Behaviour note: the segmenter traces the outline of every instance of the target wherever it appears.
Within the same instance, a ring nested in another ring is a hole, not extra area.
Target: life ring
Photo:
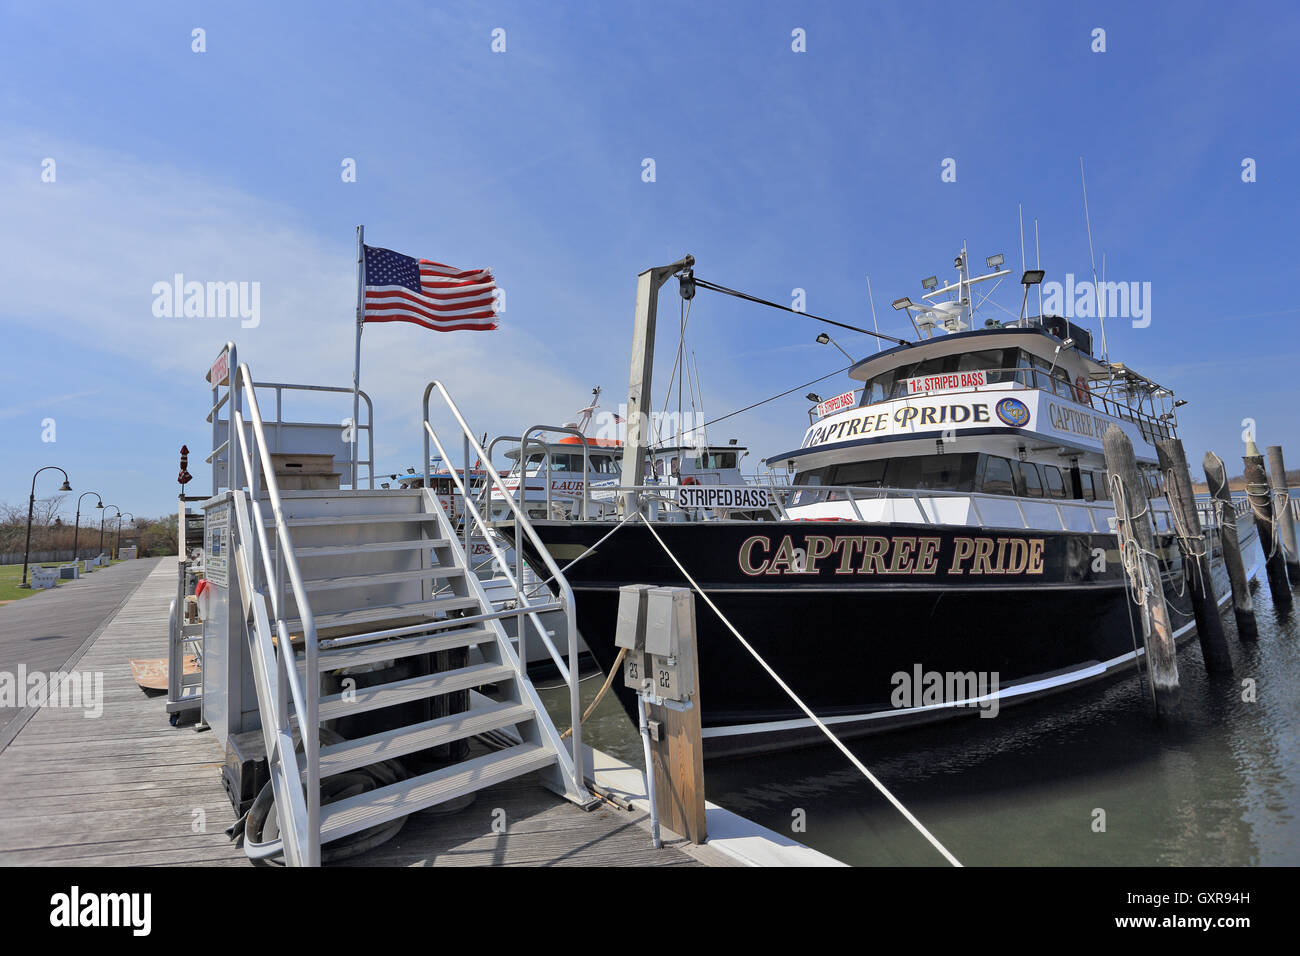
[[[1092,405],[1091,394],[1086,379],[1081,375],[1076,378],[1074,385],[1075,400],[1081,404]]]
[[[683,486],[688,485],[699,485],[700,483],[698,479],[692,476],[687,476],[682,479],[681,483]]]

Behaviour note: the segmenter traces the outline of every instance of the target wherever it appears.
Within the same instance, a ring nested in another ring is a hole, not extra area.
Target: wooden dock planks
[[[168,605],[175,592],[174,560],[162,559],[75,664],[77,672],[103,675],[103,712],[99,718],[85,718],[80,710],[45,708],[35,713],[0,756],[0,865],[156,866],[161,865],[252,865],[223,832],[235,819],[219,780],[221,755],[214,738],[189,726],[169,727],[162,695],[146,696],[133,681],[127,660],[166,654]],[[482,792],[469,808],[453,814],[417,813],[392,841],[348,862],[354,865],[405,866],[701,865],[698,852],[689,855],[671,844],[654,851],[641,814],[603,807],[587,813],[559,799],[528,776]]]

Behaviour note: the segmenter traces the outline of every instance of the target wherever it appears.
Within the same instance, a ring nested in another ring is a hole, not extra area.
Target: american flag
[[[490,270],[459,270],[443,264],[396,253],[388,249],[365,245],[365,288],[363,322],[408,322],[439,331],[470,330],[492,330],[498,328],[494,297],[496,286]]]

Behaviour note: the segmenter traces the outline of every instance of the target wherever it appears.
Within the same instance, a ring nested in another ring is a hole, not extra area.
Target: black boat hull
[[[1125,672],[1131,674],[1142,645],[1141,622],[1129,599],[1114,535],[812,521],[795,523],[745,522],[659,523],[654,528],[725,617],[811,709],[839,736],[849,737],[960,716],[995,715],[1001,708]],[[696,601],[700,701],[707,757],[797,746],[825,738],[706,604]],[[625,584],[686,585],[685,577],[643,524],[629,522],[566,572],[575,594],[579,628],[597,661],[606,672],[618,654],[613,642],[619,587]],[[533,526],[561,566],[586,550],[611,530],[609,524],[541,521]],[[1194,630],[1179,552],[1171,538],[1158,540],[1166,573],[1165,587],[1178,639]],[[630,716],[635,714],[635,695],[616,679],[615,690]],[[1219,572],[1218,595],[1226,596],[1226,582]]]

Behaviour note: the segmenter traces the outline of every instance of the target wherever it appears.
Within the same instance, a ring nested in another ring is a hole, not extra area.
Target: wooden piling
[[[1232,666],[1222,622],[1219,615],[1217,598],[1210,573],[1209,546],[1208,539],[1202,532],[1185,451],[1181,439],[1171,438],[1156,441],[1156,447],[1161,469],[1166,475],[1166,494],[1175,517],[1186,580],[1193,606],[1198,636],[1207,673],[1231,673]]]
[[[652,730],[651,763],[655,781],[655,797],[659,820],[664,827],[699,845],[707,841],[702,731],[694,595],[689,588],[660,588],[650,591],[646,644],[652,671],[648,676],[654,692],[665,696],[645,705]],[[668,628],[663,626],[663,614],[671,614],[674,619],[672,656],[661,653],[670,649],[661,643]]]
[[[1131,440],[1115,425],[1110,425],[1104,435],[1104,450],[1108,473],[1121,479],[1123,490],[1114,500],[1119,521],[1118,534],[1122,545],[1126,534],[1131,535],[1137,547],[1136,559],[1143,599],[1144,638],[1148,671],[1151,679],[1158,714],[1171,714],[1178,710],[1181,698],[1175,643],[1156,554],[1153,528],[1148,502],[1138,470]]]
[[[1292,512],[1288,485],[1286,479],[1286,470],[1281,446],[1267,446],[1266,451],[1267,465],[1274,498],[1280,541],[1285,550],[1285,563],[1291,586],[1300,585],[1300,554],[1297,550],[1296,530]]]
[[[1266,564],[1266,576],[1275,606],[1282,609],[1289,608],[1293,603],[1289,585],[1282,544],[1275,535],[1275,518],[1273,513],[1271,488],[1264,460],[1253,440],[1247,440],[1246,453],[1243,457],[1245,489],[1250,501]]]
[[[1207,452],[1203,459],[1203,467],[1216,512],[1219,516],[1221,545],[1231,587],[1234,613],[1239,639],[1243,641],[1257,641],[1257,630],[1252,598],[1240,548],[1236,510],[1233,504],[1223,461],[1214,452]]]

